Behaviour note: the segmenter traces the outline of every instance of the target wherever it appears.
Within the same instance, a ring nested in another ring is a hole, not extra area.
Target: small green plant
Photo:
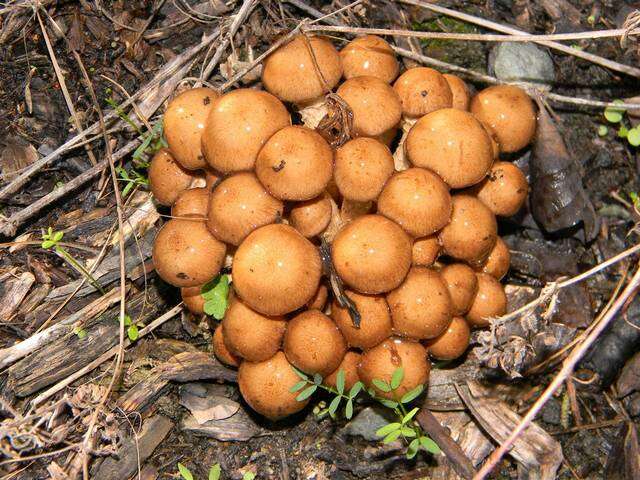
[[[336,376],[336,388],[331,387],[323,384],[323,379],[319,374],[315,374],[312,379],[306,374],[294,368],[294,372],[302,379],[290,389],[291,394],[300,391],[295,400],[301,401],[305,400],[315,393],[318,388],[322,389],[335,395],[327,408],[322,408],[317,412],[317,416],[321,418],[329,414],[332,418],[336,418],[336,413],[342,401],[345,400],[345,405],[344,414],[346,419],[351,419],[353,415],[353,408],[354,400],[363,388],[364,384],[359,381],[354,384],[348,392],[345,392],[345,373],[343,369],[339,370]]]
[[[219,480],[221,477],[221,468],[219,464],[214,464],[210,469],[208,475],[208,480]],[[180,463],[177,464],[179,473],[184,480],[194,480],[194,476],[187,467]],[[243,475],[243,480],[255,480],[256,474],[252,472],[245,472]]]
[[[80,326],[76,326],[73,330],[73,332],[80,340],[84,339],[87,335],[87,331],[81,327]]]
[[[612,106],[605,109],[604,114],[605,119],[610,123],[619,125],[617,134],[619,138],[626,138],[629,144],[634,147],[640,146],[640,126],[629,128],[628,123],[629,125],[628,119],[625,117],[626,109]],[[623,100],[614,100],[613,104],[624,104]]]
[[[220,320],[224,317],[228,304],[229,286],[230,286],[229,275],[223,273],[201,287],[201,296],[205,299],[204,308],[204,312],[208,315],[213,316],[215,319]]]
[[[120,178],[120,180],[126,184],[124,188],[121,193],[123,198],[126,198],[127,196],[135,186],[141,186],[145,187],[149,185],[149,180],[145,175],[134,169],[129,173],[125,168],[121,167],[116,167],[116,172]]]
[[[128,314],[125,314],[124,319],[124,324],[126,328],[126,332],[128,337],[130,341],[135,342],[139,337],[139,328],[144,325],[139,322],[134,322]]]

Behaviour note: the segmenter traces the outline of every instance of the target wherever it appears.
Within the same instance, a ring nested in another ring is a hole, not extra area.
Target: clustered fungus
[[[521,150],[531,143],[536,129],[535,107],[525,92],[514,85],[493,86],[472,95],[472,89],[459,77],[423,67],[401,70],[393,49],[385,39],[372,35],[355,38],[339,52],[327,37],[299,35],[269,54],[262,66],[262,88],[241,88],[221,93],[206,87],[183,91],[168,103],[163,125],[168,145],[154,156],[149,169],[150,188],[157,203],[172,210],[153,243],[153,262],[159,278],[180,289],[185,308],[201,316],[206,309],[205,287],[223,272],[232,275],[227,308],[212,337],[212,352],[224,364],[238,369],[239,390],[250,408],[274,421],[302,410],[310,400],[295,393],[301,372],[335,388],[339,380],[348,389],[360,381],[379,397],[393,399],[428,383],[432,359],[450,361],[466,355],[474,329],[489,326],[491,319],[506,314],[507,300],[501,281],[510,269],[509,246],[498,236],[497,217],[515,216],[527,200],[527,176],[504,155]],[[380,390],[381,381],[389,383],[400,366],[404,374],[393,392]],[[327,124],[340,133],[331,136]]]

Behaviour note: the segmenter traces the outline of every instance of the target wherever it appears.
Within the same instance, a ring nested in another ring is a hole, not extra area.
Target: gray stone
[[[360,436],[369,441],[378,441],[381,439],[376,434],[377,430],[391,422],[396,421],[387,409],[381,408],[377,407],[366,407],[355,416],[342,430],[342,434],[353,436]]]
[[[545,50],[531,43],[519,42],[502,42],[492,49],[489,59],[489,72],[500,80],[507,81],[523,81],[537,83],[548,84],[554,82],[555,78],[555,71],[553,62],[549,53]]]

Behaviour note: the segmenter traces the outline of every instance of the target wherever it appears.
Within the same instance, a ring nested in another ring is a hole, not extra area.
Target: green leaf
[[[380,428],[376,431],[376,435],[380,437],[384,437],[388,435],[390,433],[394,431],[399,430],[402,428],[402,424],[398,422],[394,422],[386,425]]]
[[[357,381],[351,388],[349,392],[348,396],[351,400],[357,396],[364,386],[364,385],[361,381]]]
[[[631,129],[628,131],[627,139],[630,144],[635,147],[636,147],[640,146],[640,127],[636,127]]]
[[[298,382],[295,385],[291,387],[289,391],[292,393],[294,393],[300,390],[306,386],[307,385],[307,381],[306,380],[302,380]]]
[[[129,326],[132,325],[132,321],[131,317],[127,314],[125,314],[124,317],[124,324],[125,326]]]
[[[622,125],[621,125],[617,133],[617,136],[620,138],[627,138],[629,130],[628,130],[626,126]]]
[[[84,339],[87,335],[87,331],[84,329],[80,327],[75,327],[73,331],[74,334],[80,339]]]
[[[54,246],[55,243],[51,240],[44,240],[41,245],[43,249],[49,249]]]
[[[393,390],[397,389],[400,385],[404,376],[404,372],[403,367],[398,367],[394,372],[392,376],[391,383],[390,385]]]
[[[302,379],[308,382],[309,378],[306,374],[295,367],[293,366],[291,366],[291,367],[298,376]]]
[[[336,396],[331,402],[328,408],[329,413],[333,416],[334,416],[340,404],[341,398],[340,396]]]
[[[428,437],[422,436],[424,437],[420,437],[420,443],[423,448],[427,451],[433,454],[437,454],[441,453],[441,451],[439,447],[433,440]]]
[[[297,401],[303,401],[309,398],[316,390],[318,388],[317,385],[311,385],[311,386],[302,391],[296,398]]]
[[[57,243],[58,242],[63,239],[64,234],[62,231],[58,231],[53,234],[53,241]]]
[[[387,399],[379,399],[379,401],[380,403],[388,408],[393,409],[397,408],[399,404],[395,401]]]
[[[180,474],[184,480],[194,480],[194,478],[192,474],[189,469],[180,463],[177,464],[177,466]]]
[[[401,434],[406,438],[412,438],[417,436],[417,435],[414,429],[410,427],[404,426],[401,430]]]
[[[201,290],[201,294],[205,300],[204,309],[205,313],[219,320],[223,318],[227,308],[229,288],[229,275],[224,274],[217,277],[204,285]]]
[[[338,392],[341,396],[344,392],[345,384],[345,373],[343,369],[340,369],[337,374],[336,379],[336,388]]]
[[[414,408],[403,417],[402,422],[404,424],[405,424],[412,420],[413,418],[419,410],[419,408],[415,407],[417,408]]]
[[[53,234],[53,230],[51,226],[49,226],[47,231],[48,237],[51,237]]]
[[[618,123],[622,120],[625,109],[621,109],[616,107],[607,107],[604,112],[604,115],[607,121],[611,123]],[[613,101],[613,103],[618,104],[624,104],[624,102],[618,99]]]
[[[208,479],[209,480],[219,480],[221,475],[221,469],[220,464],[216,464],[211,467],[211,468],[209,472]]]
[[[382,380],[377,379],[373,379],[372,381],[373,385],[381,391],[386,393],[391,391],[391,388],[388,383]]]
[[[383,443],[386,444],[390,443],[396,440],[400,437],[401,433],[401,431],[399,430],[395,430],[390,433],[383,439]]]
[[[139,337],[139,332],[138,327],[134,324],[133,324],[128,327],[127,332],[128,337],[132,342],[137,340]]]
[[[416,455],[419,449],[420,445],[419,439],[416,438],[410,442],[408,447],[407,449],[406,458],[409,459],[413,459]]]
[[[640,198],[637,192],[632,191],[632,192],[629,193],[629,196],[633,204],[636,206],[639,204]]]
[[[403,395],[400,401],[404,404],[409,403],[419,396],[423,391],[425,387],[421,384],[416,387]]]
[[[203,309],[206,314],[213,317],[217,320],[222,320],[226,311],[227,305],[226,300],[224,301],[209,300],[205,302]]]
[[[256,476],[256,474],[252,472],[245,472],[243,476],[243,480],[254,480]]]
[[[599,125],[598,130],[598,136],[603,137],[607,135],[608,133],[608,127],[605,125]]]
[[[313,382],[315,385],[319,385],[322,384],[323,379],[321,375],[319,373],[315,373],[313,376]]]
[[[345,416],[347,419],[351,419],[353,415],[353,400],[351,399],[350,398],[347,402],[345,409]]]
[[[122,191],[122,195],[123,197],[127,197],[127,196],[133,188],[134,184],[133,182],[129,182]]]

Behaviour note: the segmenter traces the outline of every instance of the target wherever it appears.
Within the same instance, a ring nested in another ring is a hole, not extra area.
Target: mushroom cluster
[[[354,39],[339,52],[326,37],[300,35],[268,56],[262,67],[262,89],[241,88],[222,94],[205,87],[184,91],[171,101],[163,117],[168,147],[154,155],[148,176],[156,202],[171,208],[171,216],[154,239],[153,260],[158,276],[180,289],[185,306],[195,314],[203,314],[202,286],[227,269],[233,278],[228,308],[213,337],[213,352],[224,363],[237,368],[240,393],[254,410],[271,419],[279,419],[303,409],[308,400],[297,401],[290,388],[300,380],[292,367],[308,374],[322,376],[327,385],[335,385],[338,370],[345,371],[346,389],[359,380],[382,397],[401,395],[429,381],[430,359],[453,360],[466,353],[471,329],[484,327],[506,311],[506,298],[501,281],[509,269],[510,251],[498,235],[497,217],[511,217],[524,205],[529,188],[524,174],[503,155],[525,148],[535,135],[536,119],[532,101],[521,88],[506,85],[494,86],[474,94],[462,79],[420,66],[402,72],[390,44],[374,35]],[[378,391],[373,379],[389,382],[396,368],[403,367],[402,384],[393,392]]]

